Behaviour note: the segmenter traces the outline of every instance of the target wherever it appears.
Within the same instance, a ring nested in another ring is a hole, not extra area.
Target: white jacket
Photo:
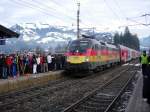
[[[36,58],[37,62],[38,66],[40,63],[40,57]]]
[[[50,63],[52,62],[52,58],[51,55],[48,55],[47,58],[47,62]]]

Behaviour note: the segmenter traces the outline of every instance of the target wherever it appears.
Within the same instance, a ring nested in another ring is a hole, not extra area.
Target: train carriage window
[[[101,46],[101,50],[104,50],[104,46]]]
[[[109,50],[109,47],[106,47],[105,51],[105,55],[108,55],[109,51],[108,53]]]
[[[101,53],[104,54],[105,54],[106,48],[107,47],[102,45],[101,48]]]

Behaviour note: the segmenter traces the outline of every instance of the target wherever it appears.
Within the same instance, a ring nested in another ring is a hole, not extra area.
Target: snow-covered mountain
[[[14,25],[11,27],[9,28],[12,30],[19,33],[20,34],[19,38],[15,39],[17,38],[8,39],[5,46],[2,46],[1,49],[5,51],[23,50],[33,50],[38,47],[42,48],[43,50],[54,49],[57,47],[62,48],[64,48],[64,46],[67,46],[69,40],[70,41],[76,39],[76,31],[72,28],[71,28],[64,26],[54,26],[47,24],[42,24],[28,23],[24,23],[22,24],[18,24]]]
[[[54,49],[57,47],[58,47],[57,49],[59,49],[65,46],[67,46],[68,42],[77,38],[76,35],[76,29],[67,27],[68,26],[58,26],[46,24],[32,23],[21,23],[23,24],[18,24],[14,25],[11,27],[9,28],[12,30],[19,33],[20,34],[19,38],[15,38],[7,40],[7,42],[6,46],[1,47],[2,50],[6,49],[10,51],[15,50],[33,49],[34,49],[39,46],[45,50],[50,49]],[[112,41],[112,33],[106,32],[99,32],[95,31],[94,35],[98,40],[109,41],[109,42]],[[91,30],[84,29],[80,29],[81,34],[84,34],[93,35],[93,31]]]
[[[65,26],[53,26],[46,24],[42,25],[38,25],[33,23],[26,23],[24,24],[19,24],[19,25],[17,24],[11,27],[12,30],[18,32],[20,34],[21,34],[19,38],[20,40],[28,42],[32,41],[36,41],[38,43],[47,43],[53,41],[67,41],[71,39],[75,39],[76,38],[75,34],[76,36],[74,29],[69,28]]]

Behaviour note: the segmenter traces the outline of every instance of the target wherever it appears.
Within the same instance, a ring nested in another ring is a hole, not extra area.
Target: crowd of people
[[[42,73],[54,70],[59,70],[64,68],[65,64],[65,56],[61,54],[53,54],[53,56],[50,52],[49,54],[9,54],[11,55],[1,54],[0,57],[0,78],[7,79],[9,77],[15,78],[22,75],[26,75],[33,74]]]

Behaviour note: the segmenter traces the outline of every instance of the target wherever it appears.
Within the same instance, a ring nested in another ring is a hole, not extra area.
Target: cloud
[[[4,10],[4,8],[0,7],[0,12],[1,14]]]
[[[1,0],[0,5],[0,15],[1,13],[0,19],[0,23],[5,25],[9,25],[10,26],[17,23],[30,22],[45,22],[49,23],[53,25],[66,25],[71,26],[72,24],[76,25],[77,2],[78,1],[80,1],[80,18],[81,24],[80,22],[81,27],[97,27],[98,29],[105,30],[109,28],[113,31],[119,30],[121,30],[117,28],[120,26],[131,24],[136,24],[135,22],[127,21],[126,17],[127,18],[130,18],[142,15],[142,14],[147,13],[149,12],[150,2],[149,0],[104,0],[107,1],[101,0],[45,0],[45,2],[38,0]],[[145,27],[138,26],[134,26],[134,27],[130,26],[129,28],[133,31],[137,31],[138,35],[141,36],[148,35],[149,33],[149,29]],[[138,21],[142,23],[146,23],[145,19],[136,19],[136,21]],[[146,34],[142,33],[145,29]],[[138,28],[143,28],[141,32],[141,29]]]

